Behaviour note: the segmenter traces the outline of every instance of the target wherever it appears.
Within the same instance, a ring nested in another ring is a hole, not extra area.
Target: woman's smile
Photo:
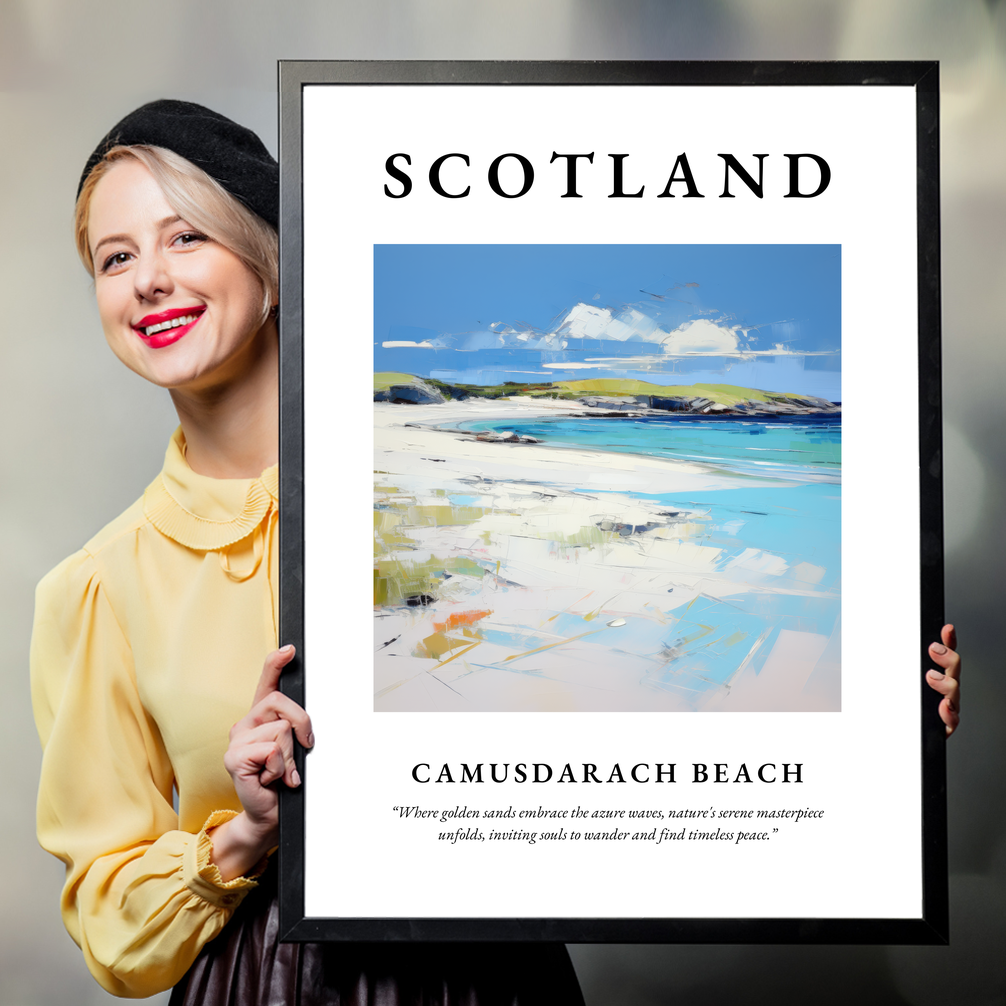
[[[133,326],[134,331],[152,348],[162,348],[183,338],[194,326],[206,309],[204,305],[194,307],[170,309],[156,314],[147,315]]]

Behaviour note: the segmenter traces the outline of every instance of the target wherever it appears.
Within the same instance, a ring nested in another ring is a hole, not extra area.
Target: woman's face
[[[120,360],[136,373],[161,387],[198,392],[238,379],[256,356],[256,335],[261,331],[262,287],[258,278],[237,255],[191,227],[173,211],[151,173],[139,162],[128,157],[113,164],[95,186],[89,210],[88,239],[94,263],[97,303],[107,341]]]

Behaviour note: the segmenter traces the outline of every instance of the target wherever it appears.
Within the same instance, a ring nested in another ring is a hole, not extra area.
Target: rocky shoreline
[[[589,396],[576,399],[579,403],[591,409],[590,415],[602,414],[609,417],[624,415],[647,415],[672,413],[692,415],[734,415],[757,416],[831,414],[841,414],[841,406],[821,398],[784,395],[775,396],[767,395],[769,401],[745,400],[735,404],[727,405],[699,396],[673,396],[669,397],[640,395],[638,396],[612,397]]]

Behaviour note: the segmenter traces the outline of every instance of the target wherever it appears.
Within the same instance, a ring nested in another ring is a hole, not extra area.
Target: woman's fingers
[[[273,743],[264,763],[259,778],[261,785],[268,786],[284,777],[287,767],[287,761],[280,745]]]
[[[927,679],[931,687],[945,697],[954,711],[958,711],[959,682],[952,677],[937,670],[929,670],[927,674]]]
[[[257,781],[258,786],[267,786],[283,776],[285,768],[285,761],[280,743],[272,740],[263,740],[232,746],[227,752],[224,759],[225,767],[237,783]]]
[[[260,722],[281,718],[290,723],[302,745],[309,748],[314,746],[314,739],[310,717],[303,708],[289,697],[277,691],[268,695],[250,714]]]
[[[281,744],[275,741],[266,740],[248,744],[239,749],[230,751],[225,758],[225,766],[231,775],[240,794],[251,786],[253,791],[268,787],[279,779],[289,780],[287,784],[294,788],[299,785],[300,781],[295,769],[290,769],[290,763],[285,755]],[[243,806],[246,800],[242,799]]]
[[[260,816],[274,813],[275,794],[268,794],[263,790],[280,779],[291,788],[300,787],[301,781],[294,757],[294,734],[305,747],[312,747],[314,742],[310,718],[302,707],[277,689],[283,669],[295,655],[294,646],[286,646],[269,654],[265,660],[251,710],[230,730],[230,741],[224,764],[234,780],[242,806]]]
[[[959,680],[961,661],[960,655],[954,649],[943,643],[932,643],[929,648],[929,654],[931,658],[942,670],[944,674],[955,680]],[[944,632],[947,636],[952,634]]]
[[[931,668],[926,675],[928,685],[940,694],[944,696],[939,706],[939,714],[945,725],[947,737],[953,733],[959,722],[959,683],[955,678]]]
[[[231,750],[236,751],[238,759],[246,757],[245,753],[254,751],[259,768],[257,774],[262,785],[267,785],[281,778],[291,788],[299,787],[301,781],[294,757],[291,725],[284,719],[275,719],[241,732],[232,738]],[[273,751],[277,752],[278,758],[272,756]]]
[[[946,733],[949,737],[958,726],[960,717],[960,686],[959,679],[961,667],[960,655],[956,652],[957,640],[954,625],[944,625],[941,634],[942,642],[930,644],[929,656],[942,670],[931,669],[926,673],[927,683],[936,691],[944,696],[939,706],[939,714],[946,727]]]
[[[249,714],[236,724],[233,731],[245,729],[273,719],[283,718],[291,723],[301,744],[305,747],[313,747],[314,739],[310,718],[301,706],[278,690],[279,679],[283,669],[293,658],[296,652],[292,644],[269,653],[266,659]]]
[[[957,639],[955,626],[951,624],[943,625],[941,632],[941,639],[943,644],[952,650],[957,650]]]
[[[931,643],[929,649],[930,658],[935,662],[949,675],[955,679],[959,677],[960,665],[960,656],[954,649],[943,643]]]
[[[281,720],[288,722],[294,730],[300,743],[305,747],[313,747],[314,741],[310,717],[302,707],[281,692],[275,691],[268,694],[251,709],[249,713],[232,728],[231,737],[265,723]]]
[[[301,781],[294,759],[294,733],[308,747],[313,745],[310,719],[300,705],[278,691],[280,676],[295,654],[294,646],[286,646],[269,654],[265,660],[251,710],[230,730],[230,742],[224,757],[224,764],[232,779],[245,816],[233,819],[251,822],[257,834],[268,835],[267,845],[272,845],[278,828],[278,794],[273,784],[281,780],[289,787],[300,787]],[[227,830],[222,826],[215,833]]]
[[[294,645],[287,645],[270,653],[265,660],[260,678],[252,704],[253,708],[270,693],[276,691],[283,668],[292,660],[296,652]]]
[[[948,737],[953,733],[959,724],[960,719],[959,708],[957,704],[957,683],[944,676],[938,680],[935,676],[940,672],[930,671],[927,675],[927,680],[931,687],[938,691],[943,692],[942,686],[949,683],[953,689],[951,694],[946,694],[940,703],[938,708],[940,716],[945,725],[946,733]]]

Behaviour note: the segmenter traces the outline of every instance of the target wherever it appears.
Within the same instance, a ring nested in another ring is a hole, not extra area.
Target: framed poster
[[[935,64],[513,63],[281,63],[282,639],[298,644],[298,660],[284,687],[312,713],[318,745],[301,763],[304,789],[282,795],[281,920],[288,939],[834,942],[944,942],[947,933],[943,728],[924,678],[927,646],[942,625],[939,351],[938,76]]]

